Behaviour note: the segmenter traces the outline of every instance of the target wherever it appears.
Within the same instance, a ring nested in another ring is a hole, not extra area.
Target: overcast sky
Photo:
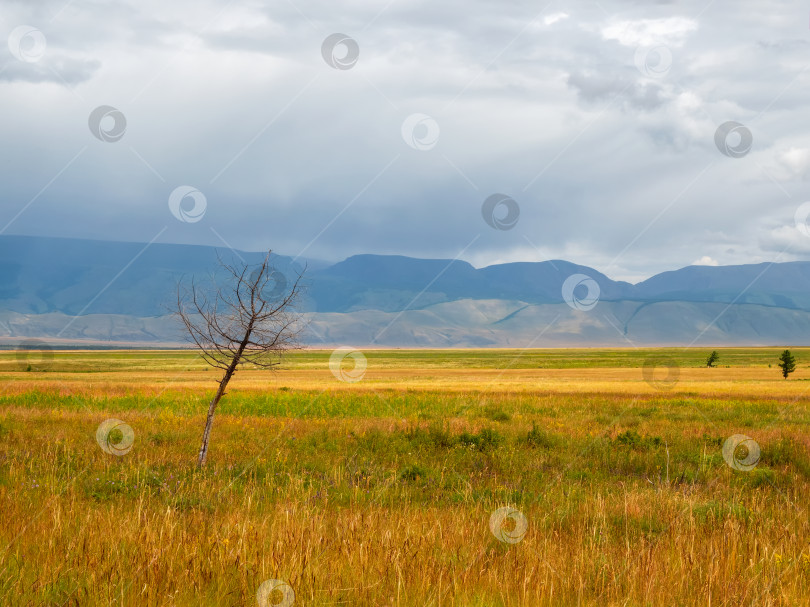
[[[810,235],[795,213],[807,199],[810,170],[810,8],[802,2],[637,2],[625,0],[523,2],[470,0],[316,1],[3,1],[0,28],[9,44],[0,51],[0,135],[2,142],[1,233],[221,245],[332,260],[364,252],[464,259],[476,265],[561,258],[597,268],[612,277],[633,280],[693,263],[727,264],[810,258]]]

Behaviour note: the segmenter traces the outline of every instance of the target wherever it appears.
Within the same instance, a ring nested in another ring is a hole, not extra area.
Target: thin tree
[[[795,371],[796,366],[794,357],[789,350],[785,350],[779,357],[780,362],[778,366],[781,368],[784,379],[787,379],[789,374]]]
[[[284,276],[270,265],[270,251],[263,262],[257,266],[219,262],[225,274],[224,284],[214,284],[212,289],[200,289],[192,279],[190,289],[178,284],[177,295],[177,313],[192,342],[209,365],[223,372],[217,391],[210,402],[198,458],[198,467],[205,466],[216,407],[224,395],[229,382],[239,367],[249,364],[262,368],[272,368],[279,365],[281,354],[300,347],[298,338],[303,327],[300,314],[294,310],[300,296],[300,273],[290,285]]]
[[[715,363],[719,360],[720,356],[716,350],[714,350],[709,356],[706,362],[706,366],[709,367],[714,367]]]

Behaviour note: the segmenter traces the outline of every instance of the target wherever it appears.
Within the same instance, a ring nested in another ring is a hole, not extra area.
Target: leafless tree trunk
[[[262,368],[272,368],[279,364],[279,358],[285,352],[299,347],[298,337],[302,329],[301,316],[294,309],[300,295],[300,273],[290,285],[285,276],[270,265],[270,251],[263,262],[253,269],[247,264],[234,265],[219,261],[227,276],[226,285],[216,285],[211,294],[201,291],[193,281],[189,289],[178,286],[177,297],[177,312],[192,341],[208,364],[223,371],[216,394],[210,402],[198,458],[198,466],[202,467],[206,462],[211,431],[217,406],[224,395],[228,384],[240,365],[249,363]]]

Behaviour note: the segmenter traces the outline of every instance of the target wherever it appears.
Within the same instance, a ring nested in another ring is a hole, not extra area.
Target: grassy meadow
[[[799,368],[785,381],[776,366],[780,349],[720,349],[718,368],[705,368],[706,350],[368,350],[366,372],[345,382],[329,369],[330,351],[306,350],[289,355],[275,372],[245,368],[236,374],[217,414],[206,468],[194,466],[207,404],[220,377],[194,353],[178,351],[114,351],[0,352],[0,605],[258,605],[257,592],[268,579],[284,581],[296,605],[511,606],[623,605],[810,606],[810,349],[793,349]],[[114,429],[106,451],[97,440],[97,428],[107,419],[119,419],[132,429],[134,444]],[[268,605],[293,605],[281,586],[266,595]],[[751,438],[724,458],[723,445],[735,434]]]

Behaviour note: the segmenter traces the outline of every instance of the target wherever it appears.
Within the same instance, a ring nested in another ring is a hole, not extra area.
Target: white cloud
[[[544,20],[545,25],[552,25],[558,22],[569,18],[569,14],[562,12],[558,12],[545,17]]]
[[[674,46],[679,46],[683,44],[687,36],[698,29],[698,23],[694,20],[682,17],[668,17],[670,18],[615,21],[602,28],[601,32],[604,39],[618,41],[621,45],[633,47],[663,44]]]
[[[774,151],[776,164],[769,167],[769,173],[771,177],[779,181],[788,181],[806,178],[810,173],[810,148],[792,146],[786,149],[775,149]]]
[[[718,266],[720,265],[718,261],[714,259],[709,256],[704,256],[694,262],[690,265],[699,266]]]
[[[810,254],[810,238],[805,231],[801,231],[795,226],[781,226],[781,227],[770,230],[760,239],[760,247],[764,250],[777,253],[781,256],[779,261],[785,261],[786,257],[791,258],[796,255],[806,255]]]

